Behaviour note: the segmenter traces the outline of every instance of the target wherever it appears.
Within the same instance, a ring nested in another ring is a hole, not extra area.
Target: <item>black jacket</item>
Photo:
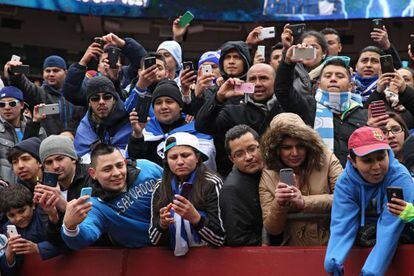
[[[317,104],[314,96],[308,93],[297,91],[292,88],[294,64],[290,65],[282,61],[277,72],[275,84],[275,93],[282,108],[287,112],[291,112],[299,115],[306,124],[313,127],[316,114],[316,106]],[[334,153],[340,161],[342,166],[345,167],[349,151],[348,150],[348,140],[353,131],[360,127],[366,125],[367,119],[367,110],[360,107],[356,107],[348,112],[343,119],[335,115],[333,120],[334,126]]]
[[[230,77],[224,72],[223,63],[226,54],[232,50],[236,50],[240,55],[243,61],[244,67],[243,74],[237,77],[240,79],[246,80],[246,75],[252,63],[252,61],[248,45],[245,42],[241,41],[228,41],[222,45],[220,49],[221,51],[220,55],[219,64],[220,73],[225,80],[226,80]]]
[[[258,190],[261,174],[262,173],[250,174],[242,173],[235,166],[226,179],[220,194],[220,205],[224,227],[226,231],[226,241],[228,246],[257,246],[261,245],[262,229],[263,224],[262,219],[262,214]]]

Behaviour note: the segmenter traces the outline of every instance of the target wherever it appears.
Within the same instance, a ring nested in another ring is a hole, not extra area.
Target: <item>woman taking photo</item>
[[[167,138],[164,148],[164,171],[162,179],[157,182],[152,198],[151,223],[149,230],[150,241],[155,245],[170,245],[174,250],[176,256],[186,255],[190,247],[197,246],[204,246],[208,244],[218,247],[224,243],[224,234],[218,201],[219,192],[223,184],[221,179],[202,163],[209,158],[203,153],[198,151],[199,145],[197,137],[188,133],[179,132],[171,135]]]
[[[324,145],[322,140],[315,130],[305,124],[298,115],[291,113],[283,113],[276,116],[272,121],[270,127],[264,135],[260,147],[266,168],[263,172],[259,187],[260,198],[263,215],[263,224],[267,232],[273,235],[283,234],[283,240],[282,245],[299,246],[325,245],[329,237],[329,215],[331,208],[335,182],[342,172],[342,168],[338,159]],[[294,183],[283,183],[280,179],[280,169],[291,168],[294,172]]]

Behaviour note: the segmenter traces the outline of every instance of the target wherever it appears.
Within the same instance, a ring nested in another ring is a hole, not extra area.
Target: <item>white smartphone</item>
[[[20,61],[21,60],[20,56],[14,55],[12,55],[11,60],[12,61]]]
[[[265,46],[261,45],[257,46],[257,53],[260,54],[264,59],[265,55]]]
[[[258,38],[261,40],[269,39],[270,38],[274,38],[275,36],[275,27],[265,27],[267,28],[263,28],[261,32],[258,34]]]
[[[213,69],[211,65],[202,65],[202,75],[212,74],[213,73]]]
[[[236,85],[234,91],[237,92],[241,92],[247,94],[253,94],[254,92],[255,87],[254,83],[244,83],[240,85]]]
[[[39,113],[42,114],[48,115],[59,114],[60,112],[59,108],[59,104],[57,103],[55,104],[48,104],[44,106],[39,108]]]
[[[297,59],[295,60],[302,59],[315,59],[316,57],[316,49],[312,47],[313,48],[307,47],[309,48],[294,48],[293,51],[293,59]]]
[[[14,237],[18,235],[17,229],[15,225],[7,225],[7,233],[9,238]]]

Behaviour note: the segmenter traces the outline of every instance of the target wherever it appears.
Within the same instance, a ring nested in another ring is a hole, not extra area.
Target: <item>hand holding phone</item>
[[[7,225],[7,234],[9,238],[10,238],[14,237],[18,235],[18,233],[17,229],[15,225]]]
[[[403,200],[404,200],[403,191],[402,187],[390,186],[386,188],[387,194],[387,199],[390,203],[392,198],[397,198]]]
[[[150,94],[144,93],[146,94],[139,95],[135,109],[135,110],[137,113],[138,118],[138,122],[142,123],[146,123],[147,122],[150,109],[152,101],[152,97]]]

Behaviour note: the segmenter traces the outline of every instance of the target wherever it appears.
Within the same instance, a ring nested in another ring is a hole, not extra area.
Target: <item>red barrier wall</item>
[[[227,247],[219,249],[205,248],[192,248],[186,257],[174,257],[173,252],[165,248],[121,249],[91,248],[74,253],[70,255],[57,257],[43,262],[36,256],[27,256],[21,275],[28,275],[87,276],[98,275],[102,276],[163,275],[181,275],[202,276],[235,275],[239,276],[280,275],[325,275],[323,268],[323,263],[325,252],[325,247],[250,247],[234,248]],[[414,275],[414,267],[412,263],[414,259],[414,245],[400,246],[388,271],[388,275]],[[368,253],[370,249],[352,249],[345,266],[346,275],[358,275]]]

